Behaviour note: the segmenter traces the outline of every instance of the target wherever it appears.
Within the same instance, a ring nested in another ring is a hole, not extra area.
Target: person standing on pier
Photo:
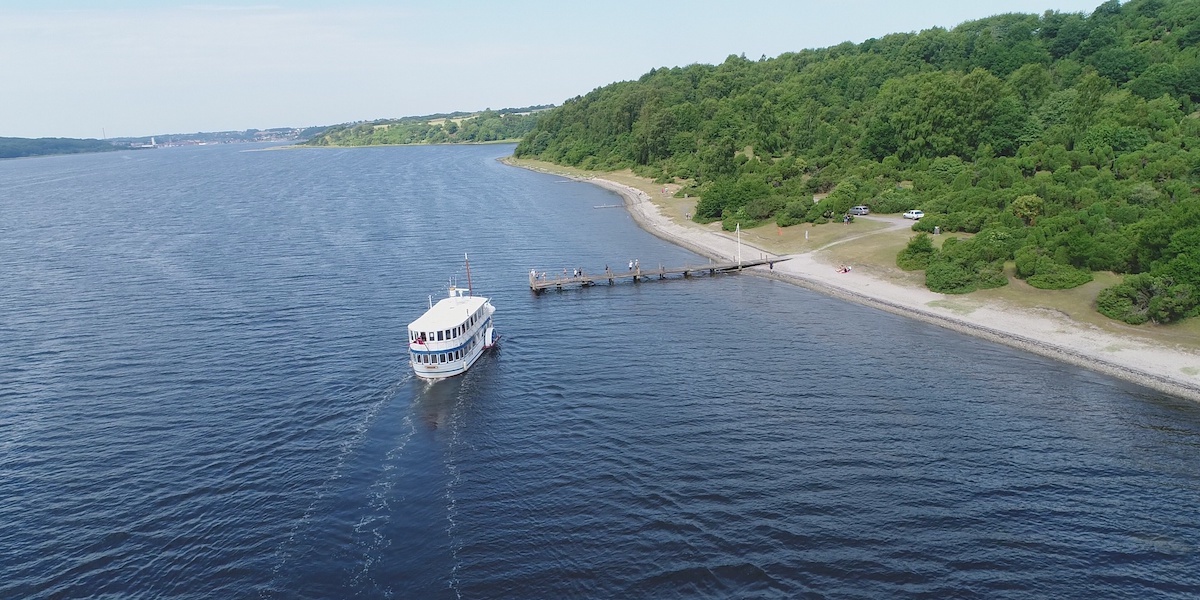
[[[634,262],[632,259],[629,262],[629,271],[631,271],[633,270]]]

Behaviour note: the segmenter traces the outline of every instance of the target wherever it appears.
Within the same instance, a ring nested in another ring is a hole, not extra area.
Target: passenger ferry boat
[[[457,287],[451,282],[448,296],[434,304],[430,297],[430,308],[420,317],[408,325],[410,358],[415,374],[419,377],[431,380],[443,379],[462,374],[480,357],[485,350],[493,347],[499,339],[494,336],[492,317],[495,310],[488,298],[471,295],[469,260],[467,266],[468,286],[466,290]]]

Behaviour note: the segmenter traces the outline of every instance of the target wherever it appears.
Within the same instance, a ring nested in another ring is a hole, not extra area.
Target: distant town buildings
[[[263,130],[253,129],[241,131],[203,132],[188,134],[173,134],[136,138],[113,138],[107,141],[137,149],[240,143],[298,141],[306,138],[322,128],[278,128]]]

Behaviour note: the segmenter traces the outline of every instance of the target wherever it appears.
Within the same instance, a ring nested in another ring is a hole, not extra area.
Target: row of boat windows
[[[462,349],[450,352],[431,354],[422,354],[412,353],[412,359],[414,363],[423,364],[442,364],[462,359],[469,354],[476,344],[476,340],[473,337]]]
[[[477,313],[471,316],[465,324],[450,329],[432,332],[414,332],[410,331],[410,338],[411,342],[446,341],[456,338],[464,333],[479,320],[481,314]]]

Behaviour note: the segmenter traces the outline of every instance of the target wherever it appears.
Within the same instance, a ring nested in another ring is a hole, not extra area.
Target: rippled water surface
[[[1196,597],[1200,592],[1200,406],[1096,374],[765,279],[735,276],[609,286],[532,296],[525,285],[528,271],[702,261],[637,229],[622,209],[593,209],[619,200],[597,187],[499,165],[512,146],[247,151],[243,145],[0,161],[0,597],[565,598],[919,597],[1054,598]],[[406,327],[462,268],[462,254],[471,255],[473,285],[494,300],[503,346],[462,377],[432,385],[413,379],[405,357]]]

